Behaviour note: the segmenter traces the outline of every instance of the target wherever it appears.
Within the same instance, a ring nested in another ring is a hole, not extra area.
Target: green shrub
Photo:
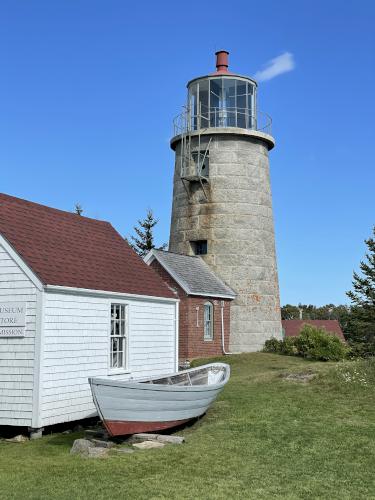
[[[310,359],[326,361],[338,361],[345,358],[348,352],[348,349],[340,339],[334,335],[330,334],[323,328],[317,328],[312,325],[305,324],[301,330],[299,335],[296,339],[296,345],[299,355]]]
[[[281,351],[281,345],[282,341],[280,341],[277,339],[273,337],[272,338],[266,341],[264,345],[263,351],[265,352],[272,353],[280,353]]]
[[[266,341],[264,347],[263,352],[276,353],[288,355],[297,355],[298,351],[296,347],[296,337],[288,337],[283,340],[277,340],[276,338],[272,338]]]
[[[286,337],[285,339],[281,341],[282,346],[281,344],[280,350],[282,354],[289,355],[297,355],[299,354],[297,346],[297,338],[299,337]]]
[[[272,338],[266,341],[263,350],[265,352],[282,354],[300,356],[315,360],[328,361],[338,361],[344,359],[350,351],[342,341],[334,335],[328,333],[325,329],[316,327],[306,323],[301,330],[300,335],[296,337],[287,337],[283,340],[279,340]]]

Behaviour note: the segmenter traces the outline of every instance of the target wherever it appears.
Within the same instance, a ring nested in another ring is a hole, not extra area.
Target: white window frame
[[[109,353],[108,360],[109,372],[110,374],[127,373],[129,372],[129,306],[128,302],[120,301],[111,301],[109,304]],[[112,339],[121,337],[123,344],[123,362],[122,366],[118,367],[113,367],[112,364],[113,359],[112,356]],[[119,325],[120,335],[113,335],[112,332],[112,306],[118,306],[123,309],[124,313],[124,318],[116,321],[120,321]]]
[[[203,323],[204,327],[204,341],[213,341],[214,337],[214,304],[211,302],[207,301],[204,305],[203,312],[204,310],[204,319]],[[210,317],[208,320],[206,311],[210,311]],[[209,332],[208,329],[207,324],[208,326],[209,324]]]

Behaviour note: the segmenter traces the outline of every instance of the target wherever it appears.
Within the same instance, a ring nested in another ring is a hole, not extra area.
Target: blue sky
[[[122,0],[72,0],[38,1],[2,0],[0,9],[0,191],[70,211],[79,200],[87,216],[109,220],[124,235],[128,235],[137,219],[144,215],[147,207],[152,207],[160,220],[156,236],[160,243],[168,240],[172,189],[173,155],[169,147],[173,119],[185,101],[185,84],[191,78],[214,71],[214,51],[224,48],[230,51],[230,69],[241,74],[253,75],[265,69],[266,63],[280,56],[289,57],[295,68],[260,83],[258,107],[272,115],[277,146],[270,154],[277,251],[282,303],[345,303],[352,275],[365,251],[364,239],[369,236],[375,220],[374,118],[375,114],[375,3],[371,0],[306,0],[214,2],[193,1],[182,3],[167,1],[126,2]]]

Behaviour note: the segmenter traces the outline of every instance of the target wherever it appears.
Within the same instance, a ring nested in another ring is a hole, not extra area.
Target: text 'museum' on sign
[[[1,303],[0,301],[0,338],[5,337],[25,337],[26,313],[26,302],[7,302]]]

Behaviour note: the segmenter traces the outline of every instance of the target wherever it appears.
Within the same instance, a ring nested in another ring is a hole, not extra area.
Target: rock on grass
[[[72,447],[70,451],[70,454],[75,455],[79,455],[83,456],[84,455],[88,455],[88,450],[95,447],[94,443],[86,439],[76,439],[74,442]]]
[[[142,442],[133,444],[133,447],[139,449],[146,449],[161,448],[165,446],[165,444],[157,441],[144,441]]]
[[[4,440],[7,442],[22,443],[27,441],[30,439],[27,437],[22,435],[18,435],[12,438],[6,439]]]
[[[162,434],[140,433],[132,435],[129,441],[131,442],[148,441],[157,441],[162,443],[171,444],[182,444],[185,440],[185,438],[181,436],[167,435]]]

